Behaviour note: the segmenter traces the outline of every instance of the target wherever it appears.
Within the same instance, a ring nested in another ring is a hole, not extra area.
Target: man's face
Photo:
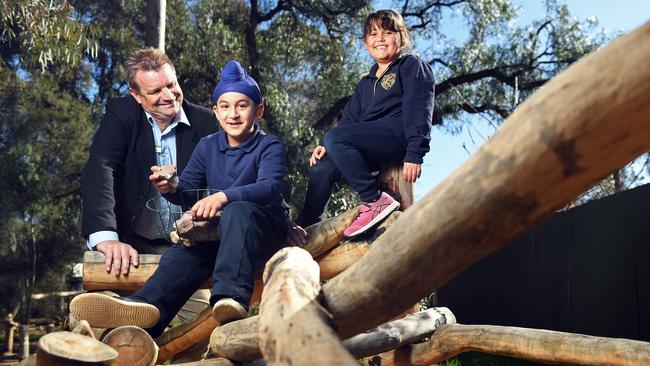
[[[180,110],[183,98],[183,94],[181,89],[177,82],[176,75],[172,67],[168,64],[165,64],[157,70],[138,70],[135,75],[135,79],[137,83],[138,90],[131,88],[130,92],[139,104],[160,123],[169,123]]]

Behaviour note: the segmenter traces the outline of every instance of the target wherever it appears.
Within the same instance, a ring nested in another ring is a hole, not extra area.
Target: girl
[[[343,116],[338,125],[328,132],[312,153],[309,162],[312,167],[302,215],[301,225],[307,226],[320,221],[335,184],[344,178],[359,195],[363,205],[357,218],[343,233],[348,237],[360,234],[380,221],[399,207],[399,203],[386,193],[380,191],[376,176],[372,174],[382,161],[403,161],[403,171],[406,181],[415,182],[420,175],[424,155],[428,152],[434,99],[434,77],[430,65],[418,57],[407,53],[411,45],[408,31],[400,14],[393,10],[380,10],[369,15],[366,19],[364,27],[364,47],[376,63],[367,74],[363,76],[350,100],[343,111]]]

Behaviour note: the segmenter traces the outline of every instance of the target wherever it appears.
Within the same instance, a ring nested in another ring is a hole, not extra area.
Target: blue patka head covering
[[[236,92],[241,93],[247,96],[255,102],[255,104],[259,105],[261,100],[261,93],[258,85],[252,77],[248,76],[240,64],[234,60],[229,60],[224,66],[221,72],[221,78],[214,89],[213,96],[213,103],[216,103],[221,95],[228,92]]]

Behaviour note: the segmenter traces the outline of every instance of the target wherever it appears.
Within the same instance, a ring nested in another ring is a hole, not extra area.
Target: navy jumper
[[[372,202],[380,196],[379,183],[373,173],[382,162],[398,161],[421,164],[424,156],[429,150],[430,133],[434,102],[434,90],[435,80],[430,65],[417,56],[405,54],[395,59],[380,77],[375,76],[379,65],[374,65],[368,74],[364,75],[357,86],[353,95],[343,111],[343,116],[338,125],[329,131],[322,140],[322,144],[326,149],[326,154],[310,171],[308,188],[306,193],[301,222],[302,226],[308,226],[321,220],[335,184],[345,179],[358,194],[363,202]]]
[[[210,302],[213,306],[220,298],[232,298],[247,308],[251,299],[255,271],[278,250],[285,246],[284,240],[287,232],[286,214],[281,205],[282,199],[281,191],[285,164],[284,150],[281,142],[277,137],[265,134],[255,125],[255,131],[245,142],[235,147],[228,146],[227,137],[223,131],[201,139],[180,178],[177,193],[164,195],[170,200],[190,207],[197,196],[193,193],[188,195],[188,190],[205,188],[226,193],[228,202],[218,223],[219,243],[188,247],[172,247],[162,255],[158,269],[139,291],[133,295],[157,307],[160,312],[160,321],[148,332],[155,337],[160,335],[176,313],[196,289],[211,275],[213,280]]]

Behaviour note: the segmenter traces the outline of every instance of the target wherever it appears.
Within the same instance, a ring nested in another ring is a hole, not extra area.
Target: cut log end
[[[88,364],[107,365],[118,357],[118,352],[112,348],[90,337],[70,332],[54,332],[41,337],[38,343],[37,365],[86,365]]]
[[[141,328],[134,326],[124,326],[113,329],[103,337],[102,342],[117,351],[119,355],[115,361],[115,365],[144,366],[153,366],[158,356],[158,347],[149,334]]]

